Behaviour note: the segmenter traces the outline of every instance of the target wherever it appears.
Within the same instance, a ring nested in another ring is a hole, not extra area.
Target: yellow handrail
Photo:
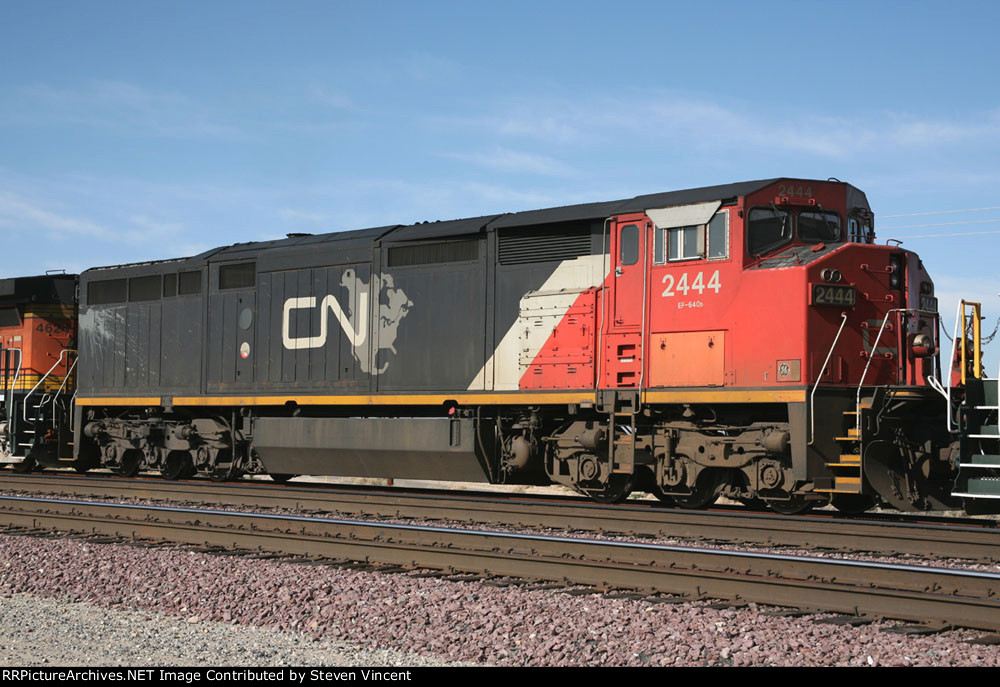
[[[968,327],[966,323],[968,315],[967,306],[972,308],[971,314],[973,339],[972,343],[973,347],[972,355],[973,359],[973,376],[979,380],[982,376],[981,353],[981,303],[961,300],[962,319],[961,342],[960,350],[961,354],[961,377],[962,385],[966,384],[967,378],[967,361],[968,357],[966,332]]]

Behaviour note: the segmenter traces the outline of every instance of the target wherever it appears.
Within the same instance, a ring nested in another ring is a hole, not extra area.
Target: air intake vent
[[[580,226],[555,229],[549,228],[543,229],[502,231],[499,235],[499,261],[501,265],[510,265],[568,260],[578,257],[592,254],[592,241],[589,226],[582,228]]]
[[[480,239],[476,238],[463,240],[416,245],[409,245],[392,247],[388,248],[388,267],[401,267],[425,264],[469,261],[478,259]]]

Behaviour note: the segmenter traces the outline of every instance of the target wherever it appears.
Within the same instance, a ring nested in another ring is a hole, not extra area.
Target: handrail
[[[603,223],[601,248],[602,252],[601,285],[601,319],[598,331],[597,352],[597,365],[595,383],[595,389],[600,389],[602,385],[603,361],[604,357],[603,350],[603,332],[605,325],[605,315],[609,291],[608,284],[613,258],[613,253],[611,249],[611,242],[608,237],[609,226],[612,218],[608,216]],[[603,253],[605,245],[607,245],[607,251]]]
[[[18,377],[19,377],[21,366],[23,359],[23,354],[21,348],[9,348],[6,350],[16,351],[18,355],[18,361],[14,376],[11,380],[10,385],[8,398],[12,404],[13,403],[14,391]]]
[[[967,343],[965,333],[966,306],[972,306],[973,352],[973,377],[980,379],[982,374],[981,347],[981,325],[980,321],[981,303],[960,301],[962,328],[961,353],[961,376],[962,384],[965,385],[967,381]]]
[[[60,356],[50,369],[39,380],[23,399],[24,406],[22,416],[24,421],[28,422],[27,414],[28,400],[38,388],[56,368],[62,361],[64,357],[70,352],[76,352],[72,349],[64,349],[60,352]]]
[[[825,372],[830,359],[846,323],[848,315],[846,311],[841,313],[842,321],[817,378],[817,380],[810,395],[810,405],[809,409],[810,421],[810,439],[807,445],[813,445],[815,437],[814,397],[822,378]]]
[[[860,405],[860,398],[865,379],[871,363],[875,357],[879,342],[888,322],[889,316],[895,313],[910,313],[932,315],[936,317],[936,313],[920,309],[908,308],[898,308],[888,310],[885,315],[882,325],[876,338],[871,347],[871,355],[869,356],[857,389],[856,398],[856,411],[858,435],[860,437],[861,420]],[[902,328],[902,321],[898,324]]]
[[[65,388],[80,357],[76,357],[73,361],[70,367],[64,376],[62,383],[53,397],[53,405],[57,402],[58,398]],[[72,349],[66,349],[72,352],[76,352]]]
[[[888,321],[890,315],[906,309],[889,309],[886,313],[879,331],[878,335],[872,345],[871,351],[858,386],[856,397],[856,408],[859,426],[860,431],[860,397],[863,384],[871,363],[875,356],[879,341]]]
[[[947,429],[949,433],[956,431],[952,427],[952,374],[955,358],[956,348],[958,344],[960,332],[964,341],[964,301],[960,301],[956,309],[956,316],[953,334],[951,352],[948,364],[948,369],[946,390],[947,406]]]

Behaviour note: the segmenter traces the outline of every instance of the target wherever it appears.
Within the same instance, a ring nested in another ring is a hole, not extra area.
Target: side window
[[[126,279],[112,279],[90,282],[87,286],[87,301],[88,305],[97,305],[123,303],[127,301],[127,285],[128,283]]]
[[[668,231],[668,257],[670,261],[689,260],[702,258],[705,251],[704,225],[671,228]]]
[[[178,287],[177,289],[178,295],[195,295],[201,293],[201,285],[202,275],[200,271],[190,271],[188,272],[182,272],[178,274]]]
[[[164,275],[163,276],[163,297],[166,298],[177,296],[177,273],[169,273]]]
[[[708,251],[707,256],[709,260],[729,258],[729,215],[728,211],[720,211],[713,216],[709,223],[707,228],[708,234]]]
[[[256,278],[255,263],[243,263],[226,265],[222,265],[219,270],[219,290],[241,288],[249,288],[254,287],[256,283]]]
[[[160,275],[151,275],[142,277],[134,277],[129,279],[129,301],[141,301],[158,300],[161,296],[161,279]]]
[[[620,264],[624,266],[633,265],[637,263],[639,258],[639,230],[637,225],[631,224],[621,229],[620,234]]]
[[[869,220],[864,220],[854,217],[850,217],[847,224],[848,230],[848,241],[853,242],[870,244],[874,242],[874,238],[871,229]]]

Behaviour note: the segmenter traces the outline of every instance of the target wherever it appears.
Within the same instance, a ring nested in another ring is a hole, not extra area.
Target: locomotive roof
[[[756,191],[779,180],[774,178],[636,196],[628,199],[572,205],[470,218],[399,225],[315,235],[291,235],[287,238],[278,240],[237,244],[210,251],[198,257],[215,260],[239,258],[241,253],[256,252],[263,249],[294,246],[331,241],[359,241],[366,244],[374,240],[399,242],[452,237],[479,233],[488,226],[492,228],[521,227],[542,224],[577,221],[601,220],[618,213],[641,211],[652,208],[691,204],[716,200],[734,199]]]
[[[321,234],[289,234],[287,238],[235,244],[210,250],[185,260],[197,261],[238,259],[244,255],[270,249],[334,242],[344,242],[343,247],[368,246],[374,241],[401,242],[430,239],[442,239],[479,233],[487,227],[494,228],[520,227],[563,222],[602,220],[616,214],[720,200],[734,199],[755,192],[784,178],[774,178],[703,187],[636,196],[628,199],[572,205],[460,219],[378,227]],[[845,183],[851,191],[864,197],[862,192]]]

